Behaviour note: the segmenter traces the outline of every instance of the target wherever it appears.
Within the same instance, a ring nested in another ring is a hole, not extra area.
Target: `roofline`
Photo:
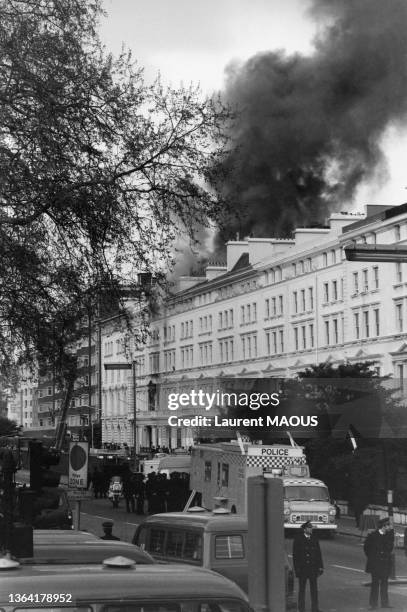
[[[215,288],[228,280],[239,280],[249,275],[255,271],[252,264],[245,268],[240,268],[237,272],[230,271],[213,279],[204,281],[187,289],[178,292],[168,297],[165,303],[169,304],[190,295],[193,296],[199,293],[202,289],[209,290]]]

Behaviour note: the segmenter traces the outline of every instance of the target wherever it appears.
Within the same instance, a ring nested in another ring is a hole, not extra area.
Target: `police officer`
[[[313,527],[312,522],[308,521],[301,525],[301,533],[295,538],[293,546],[293,561],[295,573],[299,581],[298,606],[299,612],[305,612],[305,593],[307,580],[310,585],[311,605],[312,612],[320,612],[318,606],[318,594],[317,579],[323,572],[323,562],[319,542],[313,531]]]
[[[364,551],[367,557],[366,572],[370,573],[372,578],[371,582],[370,597],[369,601],[370,609],[377,609],[378,605],[379,590],[380,592],[381,608],[390,608],[388,597],[388,580],[391,572],[392,564],[392,554],[394,543],[394,533],[388,517],[378,521],[378,529],[368,535],[364,543]]]
[[[121,539],[117,537],[112,534],[113,522],[111,521],[104,521],[106,522],[102,523],[102,529],[103,527],[104,535],[99,539],[108,540],[119,540]]]
[[[123,488],[123,493],[126,503],[126,509],[127,513],[135,513],[135,495],[133,475],[130,471],[126,471],[122,476]]]
[[[144,479],[144,475],[141,473],[135,473],[134,482],[134,487],[136,502],[136,514],[144,514],[145,487]]]

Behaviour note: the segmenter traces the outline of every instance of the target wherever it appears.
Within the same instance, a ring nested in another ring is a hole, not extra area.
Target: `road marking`
[[[365,573],[365,571],[360,569],[344,566],[340,565],[332,564],[332,566],[338,568],[347,570],[352,571],[363,573]]]

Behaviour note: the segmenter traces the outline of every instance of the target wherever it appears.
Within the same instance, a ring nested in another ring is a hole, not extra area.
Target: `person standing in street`
[[[114,536],[112,532],[113,526],[113,522],[111,521],[106,521],[102,523],[102,527],[104,532],[104,535],[99,539],[108,540],[113,540],[117,541],[121,539],[120,538],[116,536]]]
[[[293,546],[293,561],[295,573],[299,581],[298,604],[298,612],[305,612],[305,594],[307,581],[309,580],[311,601],[311,608],[312,612],[320,612],[318,605],[318,593],[317,578],[323,574],[323,562],[319,542],[317,537],[313,532],[313,527],[312,522],[308,521],[302,525],[300,534],[295,538]]]
[[[391,573],[392,563],[392,555],[394,544],[394,532],[388,517],[379,520],[378,529],[368,535],[364,543],[364,551],[367,558],[366,568],[366,572],[371,574],[371,582],[369,604],[371,610],[378,608],[379,592],[380,591],[381,608],[390,608],[388,596],[388,580]]]
[[[133,514],[135,511],[135,496],[133,474],[129,471],[122,475],[123,489],[123,494],[125,499],[126,505],[126,512],[128,513],[132,512]]]

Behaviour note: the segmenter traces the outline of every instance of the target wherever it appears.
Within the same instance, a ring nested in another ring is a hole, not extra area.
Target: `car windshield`
[[[292,501],[325,501],[323,502],[329,501],[329,496],[328,489],[323,486],[315,486],[293,485],[289,485],[284,487],[284,499]]]

